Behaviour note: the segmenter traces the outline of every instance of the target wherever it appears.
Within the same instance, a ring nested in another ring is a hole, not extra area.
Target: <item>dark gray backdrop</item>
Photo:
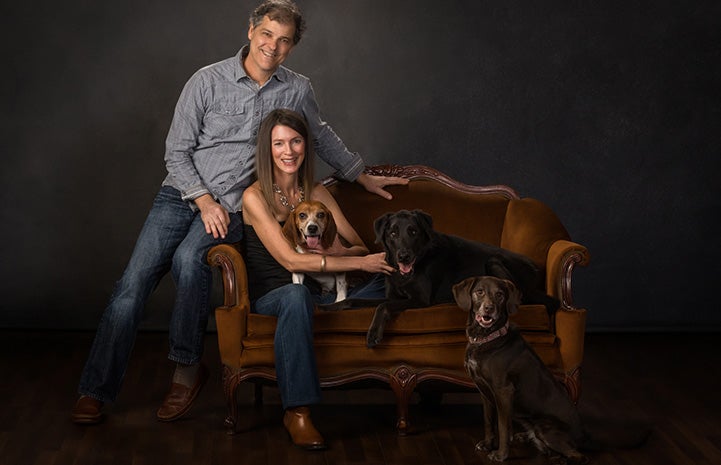
[[[557,212],[574,239],[591,249],[592,265],[575,273],[575,303],[588,308],[590,330],[720,329],[721,318],[715,292],[719,285],[721,194],[718,157],[721,147],[721,10],[717,1],[611,1],[603,2],[529,1],[340,0],[319,2],[301,1],[310,28],[286,64],[311,78],[325,116],[351,149],[362,153],[367,163],[427,164],[469,184],[509,184],[521,194],[545,201]],[[93,329],[125,262],[164,174],[163,147],[174,105],[185,80],[200,67],[235,54],[246,39],[248,13],[255,1],[135,0],[100,2],[42,0],[2,6],[3,80],[0,269],[0,328]],[[166,279],[150,302],[144,328],[165,328],[172,299],[172,284]]]

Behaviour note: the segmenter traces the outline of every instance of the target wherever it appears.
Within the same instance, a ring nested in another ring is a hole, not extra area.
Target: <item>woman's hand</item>
[[[370,254],[363,257],[359,257],[361,260],[361,270],[372,273],[381,273],[389,275],[396,270],[388,264],[385,259],[386,253],[384,252],[379,253]]]

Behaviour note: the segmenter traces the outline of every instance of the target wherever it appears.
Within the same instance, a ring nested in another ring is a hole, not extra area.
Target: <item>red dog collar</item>
[[[505,336],[508,332],[509,326],[509,322],[507,321],[504,326],[484,337],[480,338],[477,337],[469,338],[469,342],[473,344],[479,344],[479,345],[490,342],[500,337]]]

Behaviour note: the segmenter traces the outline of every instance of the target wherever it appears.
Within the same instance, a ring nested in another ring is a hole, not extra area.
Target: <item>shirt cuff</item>
[[[212,194],[207,188],[200,186],[187,191],[182,192],[182,196],[181,197],[183,201],[192,201],[198,198],[203,195],[208,194]]]
[[[352,182],[357,180],[357,179],[364,170],[365,166],[361,157],[357,153],[353,153],[355,156],[353,160],[348,164],[341,169],[336,172],[336,177],[348,181]]]

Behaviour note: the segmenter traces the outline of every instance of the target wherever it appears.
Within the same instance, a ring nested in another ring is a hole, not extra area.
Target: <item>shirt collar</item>
[[[249,45],[245,44],[236,55],[236,58],[234,62],[235,72],[234,70],[235,81],[238,82],[244,78],[252,79],[248,76],[242,63],[244,59],[249,54]],[[284,66],[280,66],[271,77],[276,79],[281,82],[287,81],[288,77],[288,71]]]

